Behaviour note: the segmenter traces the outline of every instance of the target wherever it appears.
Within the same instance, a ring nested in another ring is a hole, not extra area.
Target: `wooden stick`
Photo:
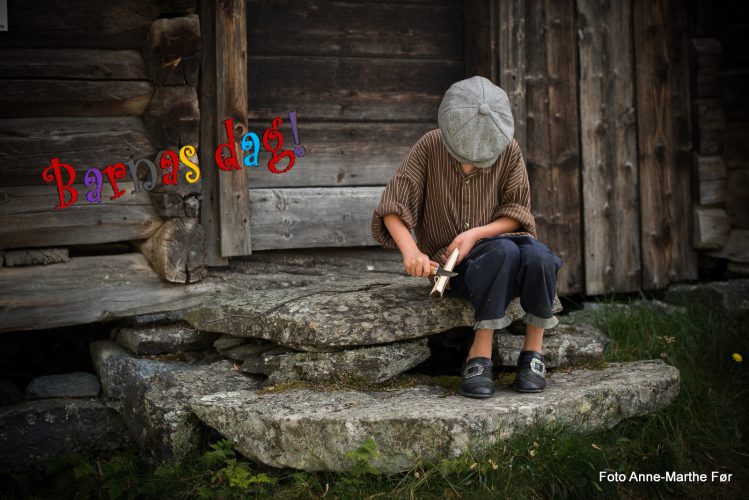
[[[437,277],[436,281],[430,293],[430,297],[434,297],[437,296],[441,298],[443,297],[445,288],[448,282],[449,278],[445,276]],[[443,267],[444,270],[448,271],[452,271],[456,263],[458,256],[459,252],[457,248],[452,252],[447,261]]]

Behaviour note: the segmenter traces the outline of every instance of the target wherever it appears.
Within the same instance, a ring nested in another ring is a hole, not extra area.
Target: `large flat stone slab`
[[[697,307],[715,314],[719,314],[730,320],[735,320],[742,322],[749,320],[749,279],[736,279],[719,282],[673,285],[668,288],[664,297],[665,301],[672,304]]]
[[[129,326],[117,328],[113,333],[117,342],[137,354],[171,354],[181,352],[199,350],[209,348],[217,338],[218,334],[200,331],[181,322],[160,324],[153,324],[138,326]]]
[[[507,439],[541,421],[567,425],[582,431],[611,427],[623,419],[646,414],[668,405],[677,395],[679,388],[679,371],[657,359],[630,363],[612,364],[601,370],[580,370],[550,374],[547,391],[539,394],[517,394],[507,387],[500,388],[494,397],[484,400],[469,400],[437,386],[422,386],[385,392],[364,392],[351,390],[328,392],[300,389],[277,393],[250,391],[227,391],[192,399],[190,405],[198,418],[235,442],[239,451],[250,459],[273,466],[310,470],[344,470],[352,464],[345,453],[357,448],[370,438],[376,442],[381,455],[372,464],[390,471],[405,470],[420,458],[433,459],[458,456],[477,443],[488,444]]]
[[[26,397],[32,399],[74,397],[98,397],[101,387],[98,379],[95,374],[84,372],[72,372],[70,373],[40,376],[32,379],[25,389]]]

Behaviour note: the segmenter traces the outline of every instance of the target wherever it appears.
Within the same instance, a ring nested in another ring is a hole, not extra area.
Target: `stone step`
[[[484,400],[470,400],[441,387],[424,385],[390,391],[368,391],[346,390],[327,392],[299,388],[283,392],[267,392],[252,390],[225,390],[191,399],[190,406],[199,419],[236,443],[237,449],[248,458],[271,466],[310,470],[343,470],[353,464],[346,454],[372,438],[377,445],[379,454],[371,463],[389,472],[405,470],[421,458],[436,459],[456,457],[477,443],[488,444],[507,439],[540,422],[563,424],[583,432],[612,427],[623,419],[647,414],[668,405],[678,394],[679,371],[657,359],[627,363],[612,363],[600,370],[584,369],[550,372],[546,391],[538,394],[519,394],[504,386],[500,387],[494,397]]]

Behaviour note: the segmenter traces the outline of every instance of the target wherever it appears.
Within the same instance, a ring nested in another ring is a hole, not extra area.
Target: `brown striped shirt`
[[[433,260],[443,263],[438,257],[459,233],[475,227],[485,225],[503,216],[514,218],[521,226],[520,231],[504,234],[513,235],[528,235],[536,238],[536,227],[530,204],[530,190],[527,172],[518,143],[514,139],[493,165],[483,169],[476,169],[469,175],[463,174],[459,162],[450,155],[444,144],[440,129],[435,129],[424,134],[411,149],[388,183],[374,212],[371,227],[373,237],[385,248],[398,249],[383,220],[383,216],[392,213],[400,217],[409,230],[413,230],[418,248]]]

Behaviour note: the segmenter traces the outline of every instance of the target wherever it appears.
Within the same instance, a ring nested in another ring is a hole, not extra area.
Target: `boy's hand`
[[[478,240],[479,238],[475,231],[472,228],[457,235],[453,241],[451,242],[446,251],[441,257],[444,262],[450,256],[456,247],[459,251],[455,266],[457,266],[470,251]]]
[[[418,250],[414,250],[403,254],[403,260],[404,270],[408,275],[418,277],[427,277],[430,275],[432,267],[440,267],[437,263],[429,259],[427,255]]]

